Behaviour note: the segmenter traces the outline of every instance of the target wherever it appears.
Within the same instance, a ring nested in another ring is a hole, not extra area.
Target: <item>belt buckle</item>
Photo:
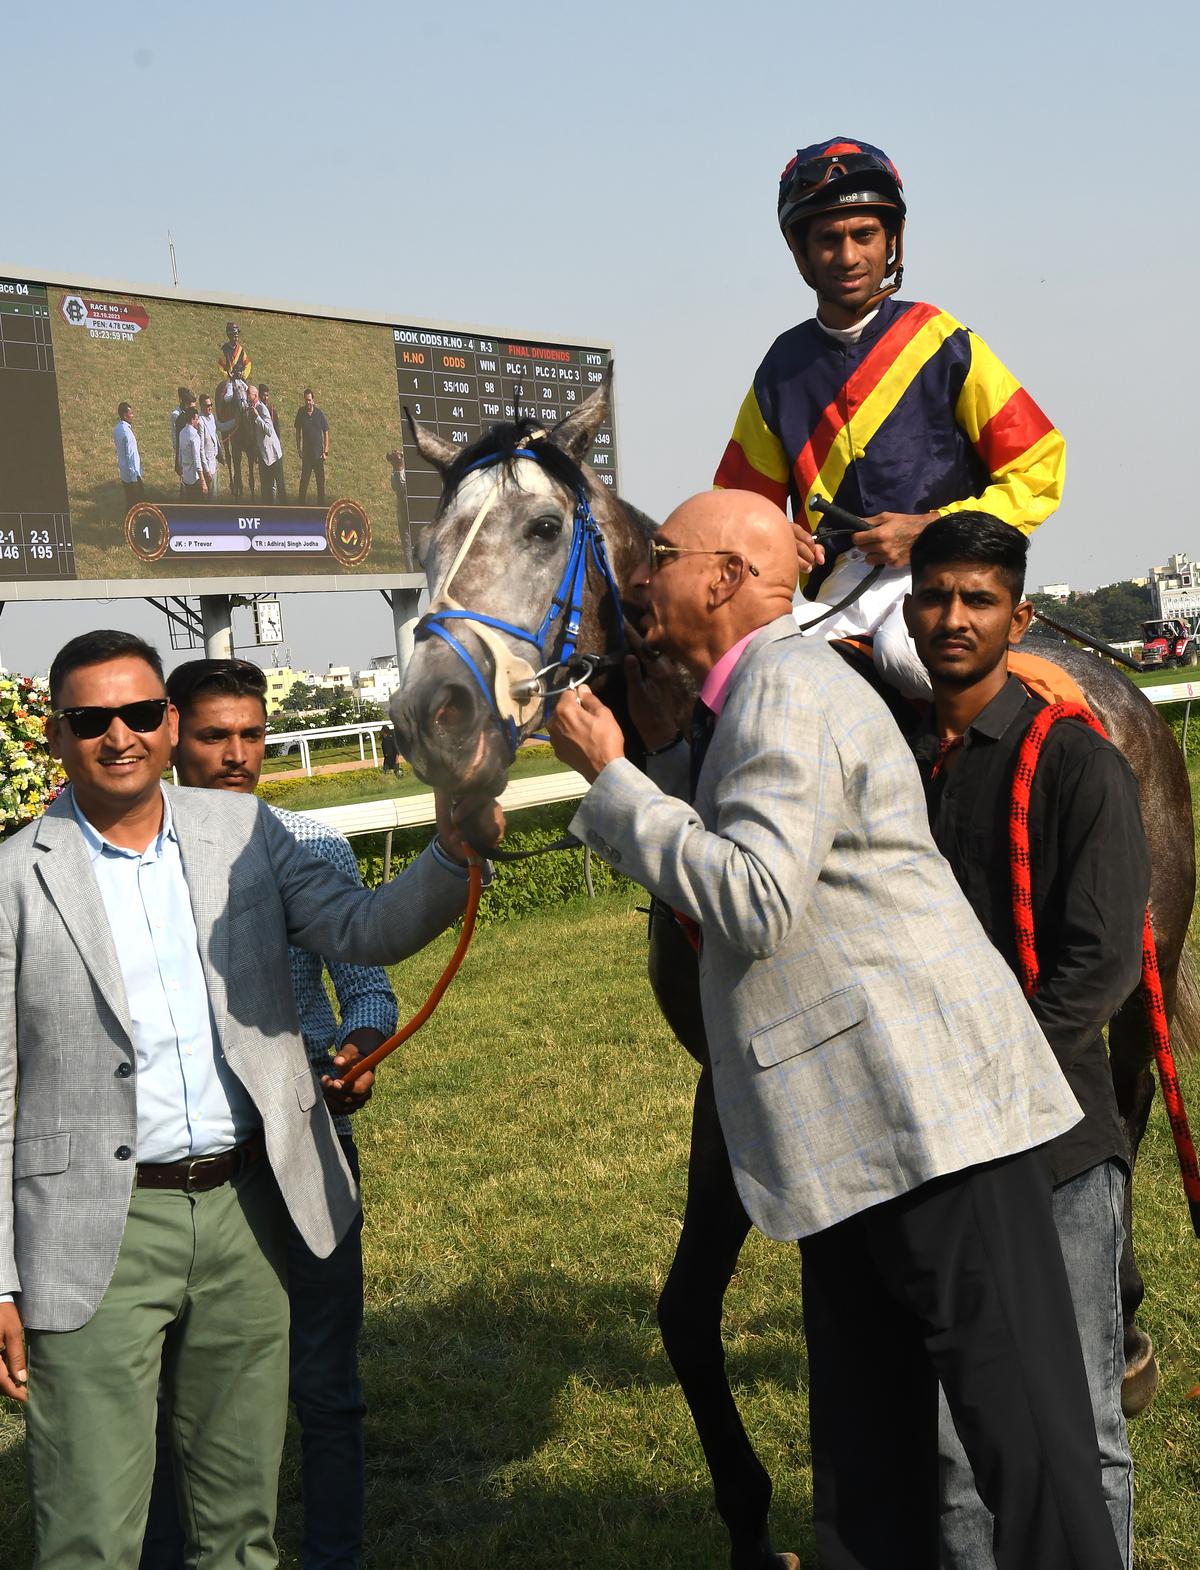
[[[194,1175],[197,1169],[203,1171],[206,1167],[210,1167],[217,1157],[192,1158],[187,1163],[183,1185],[183,1191],[189,1193],[199,1191],[194,1186]]]

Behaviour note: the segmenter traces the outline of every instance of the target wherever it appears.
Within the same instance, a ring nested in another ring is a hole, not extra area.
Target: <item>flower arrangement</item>
[[[5,837],[41,814],[65,785],[65,776],[58,762],[50,753],[45,736],[45,721],[51,711],[49,693],[43,683],[32,678],[0,674],[0,838]]]

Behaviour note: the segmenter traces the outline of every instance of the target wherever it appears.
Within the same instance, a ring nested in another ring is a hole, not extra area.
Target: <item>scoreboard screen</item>
[[[451,443],[468,446],[496,422],[528,415],[547,429],[569,416],[603,381],[612,355],[604,344],[557,342],[509,332],[336,316],[43,279],[0,277],[0,600],[386,587],[414,573],[409,526],[432,519],[440,492],[440,479],[417,451],[401,409]],[[612,418],[597,431],[590,461],[603,484],[617,484]]]

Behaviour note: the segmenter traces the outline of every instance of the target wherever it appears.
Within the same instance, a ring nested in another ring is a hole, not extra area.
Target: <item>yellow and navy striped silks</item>
[[[757,371],[714,481],[717,487],[755,490],[786,508],[790,497],[794,516],[814,530],[820,518],[806,504],[816,493],[865,518],[884,511],[911,513],[980,509],[1029,534],[1061,501],[1065,464],[1065,439],[984,342],[947,313],[930,304],[885,300],[856,345],[842,345],[809,320],[778,338]]]
[[[252,362],[244,347],[239,343],[231,357],[227,357],[223,349],[218,358],[218,367],[223,377],[227,377],[236,369],[240,368],[240,372],[243,379],[248,381],[252,370]]]

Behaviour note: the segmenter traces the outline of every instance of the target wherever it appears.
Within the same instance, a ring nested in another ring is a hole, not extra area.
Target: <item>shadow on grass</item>
[[[658,1338],[652,1292],[645,1281],[580,1284],[577,1278],[525,1275],[459,1290],[420,1307],[369,1308],[361,1348],[368,1403],[367,1570],[475,1566],[536,1570],[576,1563],[649,1570],[654,1566],[718,1567],[727,1564],[728,1549],[691,1423]],[[804,1374],[799,1337],[755,1342],[749,1357],[736,1357],[735,1379],[772,1382],[794,1416],[796,1449],[804,1449],[804,1412],[795,1391]],[[776,1477],[779,1539],[800,1553],[811,1549],[807,1512],[796,1509],[799,1477]]]

